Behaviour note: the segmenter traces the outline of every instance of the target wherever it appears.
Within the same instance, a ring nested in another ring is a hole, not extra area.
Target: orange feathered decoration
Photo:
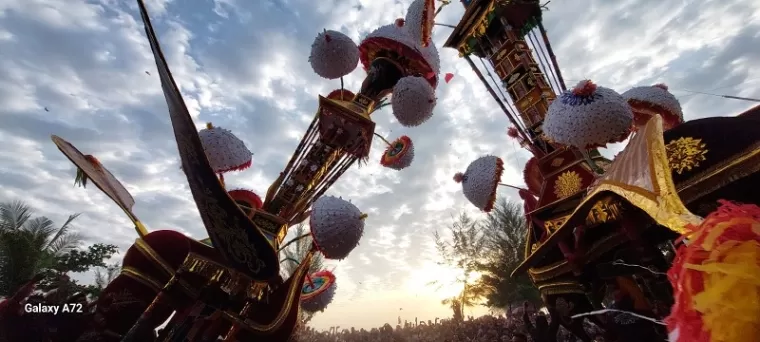
[[[666,320],[673,342],[746,342],[755,341],[760,334],[760,207],[753,205],[742,205],[720,200],[721,207],[710,215],[697,227],[690,227],[693,232],[687,236],[689,242],[678,249],[677,257],[668,273],[669,277],[674,289],[675,302],[670,315]]]

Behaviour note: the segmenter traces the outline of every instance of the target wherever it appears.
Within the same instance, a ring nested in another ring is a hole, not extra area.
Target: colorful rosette
[[[323,311],[332,301],[334,297],[336,289],[336,278],[334,274],[327,270],[323,270],[311,274],[303,285],[301,292],[301,307],[304,311],[312,313]]]
[[[435,12],[435,5],[434,0],[415,0],[410,5],[405,16],[404,25],[409,33],[416,42],[424,47],[429,46],[432,36],[432,30],[434,22]]]
[[[547,113],[543,126],[544,134],[550,141],[583,149],[602,147],[609,143],[621,142],[628,137],[632,125],[633,115],[631,108],[620,94],[609,88],[599,87],[590,81],[581,81],[573,90],[566,91],[557,99],[553,101]]]
[[[523,173],[524,181],[528,189],[533,195],[538,196],[540,195],[543,184],[543,177],[540,171],[537,157],[533,157],[526,162],[525,168]]]
[[[690,227],[693,232],[686,237],[690,240],[678,249],[677,256],[668,274],[674,290],[675,302],[670,315],[665,319],[673,342],[754,342],[760,334],[760,207],[753,205],[740,205],[720,200],[721,207],[711,214],[697,227]]]
[[[440,63],[437,51],[432,43],[425,48],[413,38],[406,29],[406,24],[401,23],[382,26],[370,33],[359,45],[360,55],[360,60],[365,70],[368,70],[374,58],[378,56],[387,55],[399,55],[404,57],[405,65],[409,74],[414,74],[421,75],[429,82],[432,87],[436,87],[438,81],[439,65]]]
[[[414,127],[420,125],[432,117],[434,108],[436,104],[435,89],[422,77],[408,76],[400,79],[394,87],[391,100],[391,105],[394,115],[401,125],[408,127]]]
[[[358,245],[364,230],[364,219],[367,216],[361,212],[355,205],[341,198],[330,196],[322,196],[313,203],[310,218],[310,228],[314,243],[318,249],[328,259],[343,259],[348,256],[353,249]]]
[[[235,190],[228,191],[228,195],[235,201],[242,210],[246,213],[249,218],[253,216],[253,210],[261,209],[263,205],[261,198],[257,194],[252,191],[243,189],[237,189]]]
[[[407,136],[402,136],[389,144],[380,160],[381,165],[397,170],[403,169],[411,165],[414,157],[414,147],[411,139]]]
[[[229,130],[218,127],[214,127],[211,123],[207,123],[207,127],[199,132],[199,136],[205,153],[210,165],[215,173],[222,173],[243,170],[251,166],[252,160],[252,152],[246,147],[244,142],[237,137]]]
[[[337,89],[327,94],[326,98],[334,100],[343,101],[352,101],[355,96],[356,95],[352,92],[348,90],[342,89]]]
[[[346,35],[338,31],[326,30],[318,35],[315,39],[312,45],[309,61],[314,72],[323,78],[332,79],[337,79],[349,74],[357,67],[359,60],[359,51],[357,45]]]
[[[464,195],[475,206],[485,212],[491,212],[496,198],[496,192],[504,169],[503,162],[500,158],[493,156],[485,156],[477,159],[470,164],[465,173],[457,173],[454,177],[455,181],[462,184]]]
[[[674,95],[668,91],[668,87],[663,84],[659,84],[652,86],[645,86],[635,87],[623,93],[622,95],[631,107],[634,115],[634,128],[643,127],[652,115],[661,115],[663,119],[663,128],[667,130],[676,126],[683,122],[683,113],[680,103]]]

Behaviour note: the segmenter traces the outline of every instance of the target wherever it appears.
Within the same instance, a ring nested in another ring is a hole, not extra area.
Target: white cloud
[[[76,225],[92,240],[118,244],[124,251],[136,236],[125,217],[97,190],[73,188],[74,169],[47,138],[57,133],[87,153],[96,155],[135,194],[137,215],[152,229],[177,229],[200,238],[204,231],[179,166],[176,148],[152,58],[133,1],[4,0],[0,8],[0,200],[24,199],[42,213],[61,222],[68,213],[83,212]],[[287,162],[316,109],[317,96],[339,87],[339,82],[320,79],[308,68],[307,55],[314,36],[324,28],[342,30],[357,41],[372,29],[402,16],[409,1],[374,0],[348,1],[250,1],[218,0],[210,2],[149,1],[151,13],[170,65],[198,126],[209,120],[238,134],[255,154],[253,169],[226,178],[231,187],[245,187],[263,194]],[[507,163],[503,182],[519,185],[527,153],[518,149],[504,134],[509,122],[455,50],[441,49],[442,71],[456,74],[451,83],[438,86],[436,115],[421,128],[401,128],[387,109],[373,115],[379,133],[391,139],[406,133],[414,140],[416,158],[411,168],[396,173],[377,165],[383,147],[379,142],[373,146],[370,165],[350,169],[328,193],[350,199],[369,214],[365,239],[349,259],[328,265],[336,268],[340,288],[335,303],[313,321],[319,328],[339,324],[367,327],[394,321],[402,306],[406,319],[443,317],[449,314],[434,295],[417,297],[409,289],[432,280],[435,254],[430,242],[433,231],[443,229],[459,211],[475,212],[450,177],[482,153],[500,155]],[[693,90],[757,97],[760,92],[760,4],[751,0],[715,1],[585,1],[551,3],[544,20],[568,84],[587,78],[622,91],[635,84],[667,83],[683,102],[687,118],[735,114],[751,105],[744,102],[687,93]],[[464,10],[456,2],[442,11],[438,21],[455,25]],[[364,75],[359,69],[346,78],[346,88],[357,89]],[[451,30],[436,26],[433,38],[440,47]]]

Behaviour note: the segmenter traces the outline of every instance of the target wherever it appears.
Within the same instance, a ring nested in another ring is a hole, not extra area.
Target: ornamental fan
[[[651,116],[659,114],[663,117],[663,125],[665,130],[672,128],[683,122],[683,113],[680,103],[674,95],[668,91],[667,85],[662,84],[651,86],[634,87],[621,95],[627,100],[633,111],[634,115],[634,122],[636,126],[644,126]]]
[[[346,35],[338,31],[326,30],[317,36],[312,45],[309,61],[315,73],[324,78],[331,79],[337,79],[349,74],[357,67],[359,60],[359,51],[357,45]]]
[[[261,199],[257,194],[252,191],[243,189],[238,189],[234,190],[228,191],[228,195],[232,198],[241,209],[250,218],[253,216],[254,210],[261,209],[263,203]]]
[[[215,127],[209,122],[206,128],[202,130],[198,133],[208,161],[215,173],[222,173],[243,170],[251,166],[252,160],[252,152],[245,146],[244,142],[235,136],[231,131],[219,127]]]
[[[394,87],[392,95],[391,104],[394,115],[401,125],[408,127],[413,127],[418,126],[432,117],[434,108],[436,103],[435,90],[424,77],[408,76],[400,79]]]
[[[310,228],[314,243],[327,259],[343,259],[348,256],[353,249],[357,246],[363,234],[364,226],[364,218],[367,216],[361,212],[358,208],[351,203],[341,198],[330,196],[322,196],[313,203],[310,218]]]
[[[477,159],[470,164],[465,173],[457,173],[454,177],[455,181],[462,184],[464,195],[475,206],[485,212],[491,212],[496,198],[496,193],[503,171],[503,162],[500,158],[493,156],[485,156]]]
[[[397,170],[400,170],[410,166],[414,158],[414,147],[411,139],[407,136],[401,136],[401,137],[392,142],[389,143],[382,157],[380,162],[383,166]]]
[[[547,113],[543,126],[544,134],[550,141],[583,149],[602,147],[609,143],[624,141],[630,133],[633,117],[631,109],[623,97],[612,89],[597,86],[589,80],[581,81],[574,89],[565,92],[557,99],[553,101]]]
[[[670,315],[665,320],[673,342],[755,342],[760,334],[760,268],[760,207],[753,205],[741,205],[719,200],[721,207],[706,217],[698,227],[691,226],[688,244],[680,246],[668,275],[674,290],[674,303]]]
[[[327,270],[312,273],[304,284],[301,291],[301,308],[305,311],[310,313],[321,312],[332,302],[337,288],[335,275],[331,272]]]
[[[429,45],[431,38],[435,14],[435,5],[434,0],[415,0],[410,5],[407,11],[403,25],[409,33],[415,40],[416,43],[425,46]]]
[[[348,90],[342,89],[337,89],[327,94],[326,98],[334,100],[345,101],[352,101],[355,96],[356,95],[352,92]]]

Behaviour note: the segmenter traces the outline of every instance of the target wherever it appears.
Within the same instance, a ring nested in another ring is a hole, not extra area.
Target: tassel
[[[86,173],[80,168],[77,168],[77,171],[75,179],[75,186],[81,186],[82,188],[86,188],[88,177]]]

